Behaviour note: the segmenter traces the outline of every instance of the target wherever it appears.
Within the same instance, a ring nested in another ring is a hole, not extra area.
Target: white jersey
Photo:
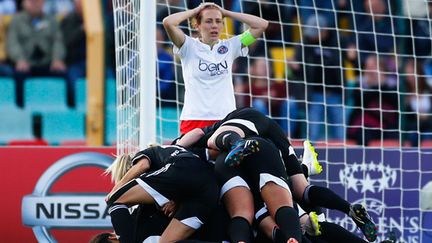
[[[185,34],[185,41],[180,49],[174,46],[174,53],[180,57],[182,64],[183,77],[185,85],[185,89],[184,104],[180,120],[222,120],[227,114],[236,109],[233,83],[232,78],[232,65],[234,60],[240,56],[246,56],[248,52],[248,47],[243,48],[240,39],[240,35],[226,40],[219,40],[211,50],[210,46],[201,42],[196,38],[191,38]]]

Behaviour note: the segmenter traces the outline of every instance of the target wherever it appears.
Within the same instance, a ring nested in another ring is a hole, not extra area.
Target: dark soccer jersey
[[[287,137],[281,127],[277,123],[260,112],[252,108],[247,107],[238,109],[237,109],[230,113],[222,120],[210,126],[203,128],[205,135],[205,139],[208,140],[215,131],[220,127],[226,125],[237,127],[241,129],[245,134],[245,138],[257,135],[263,138],[266,138],[272,141],[280,151],[289,175],[297,173],[300,167],[298,167],[299,163],[292,147]],[[293,163],[289,167],[289,163]],[[289,169],[293,167],[293,170]]]
[[[262,136],[262,138],[266,134],[272,120],[267,117],[258,111],[252,108],[247,107],[243,108],[237,109],[228,114],[223,120],[219,121],[212,125],[207,127],[203,128],[204,133],[207,134],[215,132],[220,126],[225,125],[231,125],[241,128],[245,134],[245,137],[256,135]]]
[[[160,169],[164,166],[169,163],[173,163],[178,158],[190,157],[197,158],[198,156],[191,152],[180,146],[174,145],[169,145],[165,146],[154,146],[138,152],[132,159],[132,164],[135,165],[141,158],[146,157],[150,162],[150,169],[151,171]]]

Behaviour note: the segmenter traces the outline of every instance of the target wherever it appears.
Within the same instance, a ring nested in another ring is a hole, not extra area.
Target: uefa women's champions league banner
[[[2,181],[2,204],[0,211],[2,217],[0,230],[2,237],[1,242],[88,242],[92,235],[111,229],[104,199],[105,195],[112,187],[109,177],[102,175],[103,171],[113,160],[114,148],[52,148],[48,147],[34,148],[14,148],[2,147],[0,151],[0,177]],[[348,149],[331,148],[327,150],[317,149],[321,161],[325,160],[323,174],[312,177],[312,183],[329,187],[350,202],[365,204],[375,222],[379,225],[380,239],[393,235],[401,242],[432,242],[432,211],[421,210],[422,191],[427,184],[432,182],[432,150],[412,150]],[[328,220],[338,223],[355,232],[355,227],[349,218],[330,209]],[[424,208],[432,207],[432,200],[423,198]],[[302,152],[298,149],[297,154]]]
[[[392,237],[397,239],[397,242],[419,242],[423,243],[432,242],[432,150],[404,149],[390,149],[386,150],[369,148],[365,149],[348,148],[348,149],[331,148],[327,149],[317,149],[319,161],[326,160],[326,164],[322,162],[324,170],[322,174],[311,178],[311,183],[316,185],[327,186],[351,203],[360,203],[365,205],[374,221],[379,227],[379,239]],[[356,228],[351,219],[334,210],[329,210],[328,220],[338,223],[354,232]]]
[[[111,164],[113,160],[114,148],[93,148],[27,147],[16,148],[10,147],[0,147],[0,177],[2,181],[2,204],[0,208],[2,219],[0,224],[1,242],[88,242],[92,236],[103,231],[112,230],[109,216],[106,210],[105,196],[112,187],[109,176],[102,175],[105,168]]]

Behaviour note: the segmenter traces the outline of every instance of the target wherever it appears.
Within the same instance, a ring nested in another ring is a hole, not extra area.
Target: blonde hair
[[[111,178],[112,182],[117,183],[122,179],[127,172],[132,166],[132,163],[131,158],[129,155],[125,154],[125,155],[118,156],[110,166],[105,170],[104,174],[108,174],[111,173]]]

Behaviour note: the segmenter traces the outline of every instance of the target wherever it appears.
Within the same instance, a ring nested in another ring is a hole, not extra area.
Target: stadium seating
[[[60,78],[51,78],[30,78],[25,80],[24,87],[24,105],[25,109],[37,113],[49,111],[65,111],[69,108],[67,106],[66,85],[65,80]]]
[[[170,143],[171,141],[179,136],[179,120],[180,112],[176,110],[178,109],[176,108],[169,107],[165,107],[163,108],[159,108],[157,114],[157,134],[160,134],[163,139],[162,143]]]
[[[82,78],[77,80],[76,80],[74,85],[75,87],[75,109],[79,111],[86,111],[87,107],[87,86],[86,88],[87,83],[86,79]]]
[[[85,140],[85,117],[83,112],[68,110],[70,111],[63,111],[45,112],[41,113],[42,117],[42,137],[46,140],[51,144],[59,144],[63,141],[68,140]]]
[[[105,110],[105,142],[108,146],[109,145],[115,144],[116,140],[116,109],[114,109],[112,107]]]
[[[87,107],[87,81],[84,77],[75,81],[75,106],[78,111],[86,111]],[[116,86],[115,79],[107,79],[105,83],[105,106],[110,108],[111,109],[115,108],[116,106]]]
[[[16,109],[18,108],[15,101],[16,96],[15,91],[15,81],[11,78],[0,78],[0,109]]]
[[[5,109],[1,108],[0,111],[1,122],[0,123],[0,144],[6,144],[12,140],[30,140],[34,139],[32,114],[28,111],[17,109]]]
[[[115,79],[107,79],[105,83],[105,107],[107,107],[109,109],[115,109],[116,105],[116,83]]]

